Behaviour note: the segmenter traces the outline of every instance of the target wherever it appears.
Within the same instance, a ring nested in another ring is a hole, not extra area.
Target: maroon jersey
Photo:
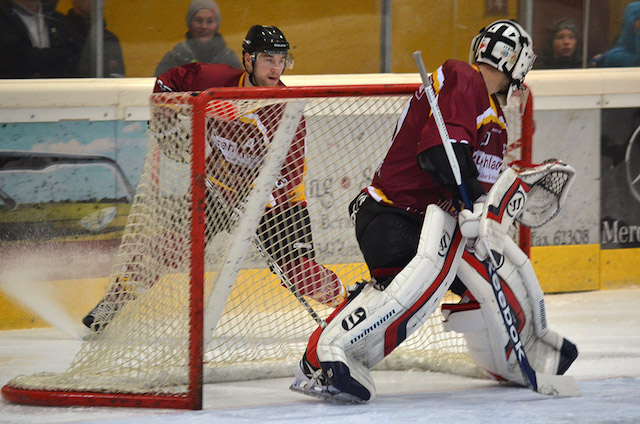
[[[505,118],[496,97],[489,95],[483,78],[477,67],[455,60],[448,60],[432,74],[431,81],[451,142],[469,144],[473,153],[473,157],[479,172],[479,181],[487,191],[498,177],[507,141]],[[417,162],[417,154],[442,143],[423,85],[416,92],[403,112],[397,125],[392,144],[383,161],[376,170],[372,184],[364,190],[374,199],[418,214],[424,213],[428,205],[441,201],[440,193],[451,199],[451,193],[439,186],[427,171],[421,169]]]
[[[242,70],[223,64],[193,63],[173,68],[158,76],[154,88],[154,92],[159,92],[204,91],[213,87],[242,87],[247,74]]]
[[[276,129],[284,108],[284,104],[274,104],[246,113],[234,120],[207,120],[207,139],[211,152],[206,161],[208,177],[230,200],[235,198],[235,193],[242,189],[246,192],[256,174],[256,168],[261,165],[270,143],[273,139]],[[173,68],[159,76],[156,81],[154,92],[189,91],[203,91],[213,87],[243,87],[247,72],[222,64],[193,63]],[[281,205],[291,202],[301,202],[305,200],[304,189],[304,175],[306,170],[305,149],[306,128],[304,119],[302,119],[287,155],[269,202],[269,206]]]

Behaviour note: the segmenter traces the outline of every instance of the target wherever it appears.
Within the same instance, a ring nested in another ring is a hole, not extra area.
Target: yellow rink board
[[[600,250],[599,245],[588,245],[532,247],[531,260],[542,287],[546,293],[582,291],[640,286],[640,248],[628,249]],[[50,296],[63,307],[71,317],[79,321],[100,299],[108,282],[107,278],[64,280],[48,282]],[[0,330],[49,326],[48,324],[15,302],[0,290]],[[253,291],[253,296],[269,291],[275,286],[280,286],[279,279],[267,269],[242,270],[243,277],[249,277],[249,284],[253,281],[262,283],[255,285],[257,292]],[[344,281],[350,281],[367,276],[365,264],[341,264],[328,266]],[[281,296],[290,296],[283,288]],[[242,295],[235,300],[242,301]]]
[[[59,305],[71,318],[79,322],[85,314],[93,308],[103,295],[108,282],[108,278],[94,278],[90,279],[83,279],[63,280],[46,282],[47,292],[39,294],[52,297],[52,301]],[[278,288],[278,296],[285,297],[292,295],[280,286],[280,280],[267,269],[249,269],[241,271],[239,277],[246,283],[231,295],[235,302],[240,303],[247,300],[249,296],[254,299],[273,292],[274,288]],[[23,328],[44,327],[49,325],[26,308],[16,303],[6,294],[0,290],[0,330],[5,330]],[[341,264],[328,266],[344,281],[352,281],[367,278],[368,274],[366,266],[362,264]],[[214,278],[209,272],[205,278]],[[272,302],[278,302],[278,297]],[[292,304],[284,301],[282,304]],[[251,287],[250,291],[245,289]]]
[[[640,286],[640,248],[634,248],[602,250],[598,244],[589,245],[549,246],[532,248],[531,259],[542,288],[547,293],[582,291],[604,289],[610,289]]]
[[[545,293],[567,292],[592,290],[600,289],[600,263],[599,256],[601,251],[599,244],[587,245],[553,246],[532,247],[531,252],[531,260],[542,288]]]

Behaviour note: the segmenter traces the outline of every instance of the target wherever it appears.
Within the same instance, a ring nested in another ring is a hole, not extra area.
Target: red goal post
[[[264,205],[271,204],[273,186],[282,180],[280,170],[285,156],[300,137],[305,139],[305,204],[310,214],[305,224],[313,228],[313,248],[314,272],[336,276],[346,286],[368,277],[345,208],[369,179],[388,148],[396,122],[419,84],[214,89],[199,93],[164,93],[151,96],[150,138],[145,163],[105,295],[115,315],[104,319],[102,331],[89,333],[67,371],[16,377],[1,389],[6,400],[23,404],[146,407],[186,409],[202,409],[202,383],[291,375],[318,320],[325,319],[333,309],[327,293],[320,293],[320,287],[295,285],[318,277],[299,274],[295,266],[287,270],[288,262],[275,261],[272,250],[253,247],[268,239],[269,227]],[[439,312],[380,365],[388,369],[420,368],[478,376],[482,374],[466,355],[462,336],[444,332]],[[221,149],[226,159],[238,164],[222,173],[214,169],[213,148]],[[518,141],[522,152],[531,140]],[[282,213],[289,214],[292,206],[282,206]],[[294,290],[285,283],[285,279],[293,280]]]

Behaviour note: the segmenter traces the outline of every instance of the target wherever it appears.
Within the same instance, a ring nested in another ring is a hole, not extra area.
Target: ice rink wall
[[[147,136],[148,103],[154,80],[150,78],[0,81],[0,156],[38,152],[42,156],[40,166],[34,162],[22,169],[0,169],[0,280],[19,278],[51,281],[52,293],[71,305],[75,314],[81,314],[96,303],[110,271],[111,258],[126,220],[129,202],[140,174],[146,150]],[[532,261],[545,292],[558,292],[606,289],[640,284],[640,93],[640,71],[636,68],[591,70],[532,71],[526,79],[533,92],[536,127],[533,146],[534,162],[557,157],[577,168],[577,178],[562,213],[546,226],[532,231]],[[283,78],[287,86],[419,82],[418,74],[359,74],[355,75],[289,76]],[[45,324],[0,293],[0,329]],[[38,272],[38,263],[45,264],[46,272]],[[74,290],[74,284],[83,284],[83,291]]]

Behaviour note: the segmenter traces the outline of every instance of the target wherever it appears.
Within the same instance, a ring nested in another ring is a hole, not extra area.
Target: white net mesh
[[[523,139],[523,117],[530,93],[529,89],[525,86],[521,89],[514,90],[508,100],[501,101],[502,105],[502,109],[507,122],[508,144],[504,159],[503,166],[507,166],[511,163],[517,160],[523,159],[522,154],[522,148],[531,141],[527,139]]]
[[[398,118],[414,90],[408,87],[402,95],[348,95],[305,98],[304,120],[299,124],[280,172],[266,187],[269,199],[259,223],[252,234],[235,234],[246,214],[247,199],[256,186],[257,173],[262,169],[287,99],[240,99],[212,100],[207,104],[205,138],[206,209],[205,292],[209,310],[222,309],[213,334],[205,334],[205,382],[291,375],[317,322],[299,300],[303,299],[320,319],[326,318],[343,296],[343,288],[369,277],[354,235],[346,206],[366,186],[389,146]],[[146,160],[107,292],[94,313],[93,332],[64,374],[21,376],[11,381],[8,386],[38,390],[181,395],[187,390],[189,331],[189,273],[191,262],[191,159],[193,96],[189,93],[155,96],[151,103],[150,138]],[[418,368],[478,376],[483,374],[468,358],[463,338],[442,328],[440,311],[378,366],[389,369]],[[218,277],[223,264],[238,261],[236,281],[221,281]],[[228,257],[233,237],[252,239],[239,257]],[[232,287],[229,297],[215,295],[222,286]]]

